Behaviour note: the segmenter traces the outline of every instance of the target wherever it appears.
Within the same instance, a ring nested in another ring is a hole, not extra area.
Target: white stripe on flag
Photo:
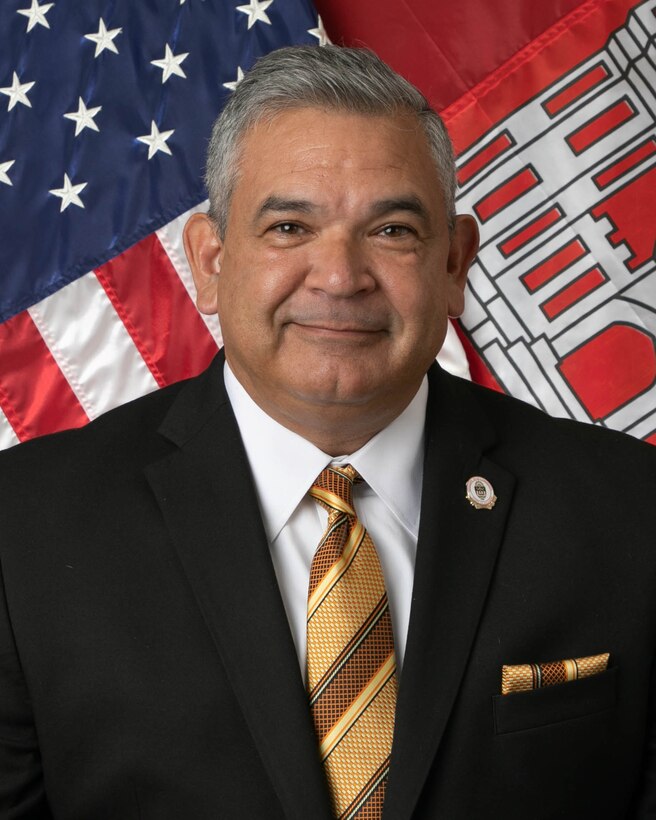
[[[19,443],[19,440],[1,408],[0,409],[0,450],[6,449]]]
[[[198,212],[206,213],[209,205],[207,200],[195,207],[182,214],[156,232],[158,238],[179,277],[186,289],[193,303],[196,304],[196,291],[191,272],[184,249],[182,237],[183,228],[191,215]],[[208,329],[219,347],[223,345],[221,330],[217,315],[208,316],[204,314],[200,314]]]
[[[88,416],[93,418],[110,409],[156,389],[158,385],[140,354],[94,273],[90,272],[29,309],[30,314],[57,363]]]

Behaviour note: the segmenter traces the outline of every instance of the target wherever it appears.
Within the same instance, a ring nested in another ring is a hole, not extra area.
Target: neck
[[[419,388],[423,374],[417,383],[411,382],[401,386],[397,384],[394,390],[388,393],[380,392],[373,395],[355,398],[349,401],[317,397],[308,398],[285,390],[262,390],[258,382],[249,378],[247,373],[241,373],[228,361],[232,373],[256,405],[275,421],[308,441],[326,454],[333,456],[350,455],[362,447],[372,438],[396,419],[409,405]]]
[[[349,455],[358,450],[396,418],[405,408],[391,410],[388,406],[382,411],[377,412],[373,409],[359,406],[351,408],[322,406],[310,412],[301,413],[295,412],[291,413],[276,406],[269,406],[253,397],[262,409],[277,422],[305,439],[327,454],[333,456]]]

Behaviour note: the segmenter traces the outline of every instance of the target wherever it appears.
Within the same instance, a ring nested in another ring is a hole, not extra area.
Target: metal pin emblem
[[[466,498],[473,507],[477,509],[486,509],[491,510],[497,501],[497,497],[491,484],[488,480],[480,476],[472,476],[466,483]]]

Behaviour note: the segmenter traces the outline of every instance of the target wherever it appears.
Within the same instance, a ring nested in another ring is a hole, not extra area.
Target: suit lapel
[[[223,387],[222,355],[204,375],[184,387],[159,431],[179,448],[170,457],[147,468],[146,473],[186,573],[265,766],[287,816],[301,820],[311,817],[326,820],[330,817],[325,779],[320,764],[298,662],[272,564],[247,461],[234,417]]]
[[[514,480],[511,475],[483,454],[493,442],[494,434],[483,413],[476,407],[466,386],[434,368],[429,375],[430,391],[427,411],[426,450],[420,526],[408,640],[400,684],[392,762],[384,818],[398,820],[410,818],[442,738],[460,686],[488,591],[510,506]],[[476,509],[466,500],[465,483],[472,475],[481,475],[490,481],[498,498],[493,510]]]

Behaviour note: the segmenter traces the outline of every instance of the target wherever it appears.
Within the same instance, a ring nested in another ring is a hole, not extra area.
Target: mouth
[[[383,328],[372,326],[365,326],[352,323],[326,322],[290,322],[289,325],[294,327],[304,334],[321,338],[339,340],[369,340],[386,332]]]

